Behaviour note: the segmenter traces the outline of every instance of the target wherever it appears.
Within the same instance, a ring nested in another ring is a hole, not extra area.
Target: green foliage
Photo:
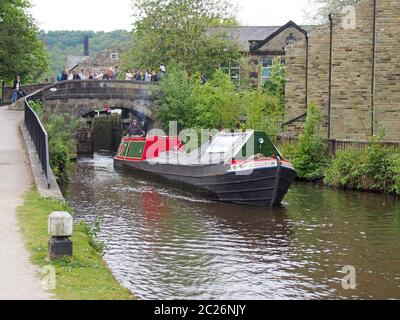
[[[266,131],[271,138],[275,139],[279,134],[281,129],[280,125],[283,121],[284,117],[285,95],[285,66],[280,63],[280,59],[276,59],[272,67],[270,76],[267,80],[262,91],[257,90],[245,91],[242,94],[241,104],[243,109],[243,114],[247,120],[244,126],[245,129],[254,129]]]
[[[320,133],[322,121],[321,113],[319,109],[315,104],[311,103],[308,107],[307,112],[307,116],[301,136],[300,136],[298,145],[294,153],[292,161],[297,171],[299,177],[308,180],[317,180],[323,178],[324,170],[329,162],[329,158],[327,155],[327,148],[323,138]]]
[[[161,93],[158,97],[158,104],[157,115],[163,126],[164,130],[167,130],[170,121],[177,121],[179,130],[186,128],[191,128],[195,126],[196,112],[192,101],[195,82],[185,76],[184,71],[178,67],[171,67],[166,75],[166,76],[160,83],[160,87]]]
[[[99,253],[103,255],[106,248],[106,246],[105,242],[98,239],[98,234],[99,236],[101,223],[100,219],[96,219],[93,225],[91,226],[84,224],[85,229],[87,234],[89,238],[89,243],[94,250]]]
[[[393,184],[391,188],[392,192],[398,195],[400,195],[400,149],[399,149],[391,156],[390,161],[390,171],[392,172],[393,176]]]
[[[14,80],[16,75],[20,75],[23,83],[29,83],[34,82],[44,73],[48,71],[49,61],[42,42],[38,38],[38,30],[33,19],[29,13],[30,3],[28,0],[0,0],[0,31],[0,76],[10,84]]]
[[[187,77],[182,67],[171,67],[166,76],[160,83],[161,93],[158,97],[158,106],[157,115],[163,126],[166,131],[170,121],[177,121],[179,130],[190,128],[218,129],[222,126],[227,129],[235,129],[239,127],[240,119],[246,119],[246,123],[242,124],[243,129],[265,130],[273,138],[277,137],[284,114],[284,107],[283,102],[284,88],[284,73],[281,66],[277,66],[280,71],[274,74],[268,86],[262,90],[253,90],[237,92],[235,85],[228,76],[218,69],[208,80],[205,84],[201,84],[199,72],[191,77]]]
[[[293,141],[280,141],[277,146],[280,152],[285,159],[292,162],[295,156],[298,145],[297,142]]]
[[[196,81],[193,93],[193,101],[196,117],[196,128],[216,129],[222,126],[233,129],[238,127],[240,111],[240,99],[239,95],[236,91],[235,87],[229,77],[220,70],[217,70],[213,77],[203,85],[201,84],[200,80]]]
[[[56,299],[65,300],[130,300],[135,298],[127,289],[122,287],[114,277],[99,253],[90,245],[90,240],[89,236],[86,232],[88,228],[85,223],[75,224],[72,238],[73,244],[73,257],[68,257],[55,261],[48,261],[47,257],[48,229],[48,217],[51,212],[58,211],[67,211],[72,212],[70,208],[65,204],[51,199],[42,199],[37,192],[32,191],[26,194],[24,198],[24,204],[18,208],[18,220],[21,232],[25,241],[26,246],[30,253],[32,262],[41,268],[45,267],[52,266],[56,269],[57,281],[56,287],[52,292]]]
[[[392,148],[382,146],[379,139],[374,136],[367,148],[361,149],[351,149],[338,152],[330,167],[325,171],[325,183],[334,187],[344,187],[353,189],[386,192],[395,192],[400,194],[399,184],[400,180],[399,151]]]
[[[131,39],[130,33],[124,30],[116,30],[111,32],[75,31],[47,31],[49,32],[40,31],[39,38],[45,45],[47,51],[51,58],[51,68],[50,73],[45,75],[47,78],[50,74],[54,76],[66,68],[67,58],[70,55],[80,56],[83,55],[83,42],[84,36],[89,36],[90,40],[90,53],[93,54],[98,53],[110,47],[120,47],[125,48]]]
[[[75,154],[76,143],[75,136],[76,129],[83,126],[85,119],[76,119],[69,114],[64,114],[63,116],[57,115],[51,115],[45,122],[45,128],[48,134],[49,140],[50,164],[57,181],[61,183],[68,183],[70,179],[69,171],[71,159]]]
[[[190,0],[186,1],[176,0],[132,0],[135,21],[133,35],[133,48],[123,58],[123,68],[133,69],[137,67],[157,69],[162,61],[166,66],[181,64],[187,75],[192,75],[198,72],[204,72],[210,75],[220,64],[239,59],[240,54],[236,43],[228,38],[224,32],[210,32],[211,27],[231,25],[237,25],[235,17],[235,10],[227,0]]]
[[[216,129],[222,126],[226,128],[237,128],[239,122],[240,108],[240,97],[229,77],[219,70],[208,80],[206,84],[201,83],[199,73],[191,78],[186,77],[182,69],[173,68],[167,74],[166,78],[160,82],[161,94],[158,98],[158,106],[157,114],[165,130],[167,129],[170,121],[177,121],[179,130],[187,128],[193,128]]]

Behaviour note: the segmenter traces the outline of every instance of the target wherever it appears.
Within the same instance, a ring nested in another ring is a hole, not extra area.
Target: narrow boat
[[[176,137],[165,136],[123,137],[118,152],[114,159],[114,165],[116,169],[140,173],[149,178],[157,178],[186,190],[190,190],[216,201],[264,207],[273,207],[280,206],[283,199],[296,177],[295,169],[291,163],[283,159],[280,153],[265,132],[251,130],[243,132],[221,132],[217,134],[209,141],[193,152],[185,152],[183,143]]]

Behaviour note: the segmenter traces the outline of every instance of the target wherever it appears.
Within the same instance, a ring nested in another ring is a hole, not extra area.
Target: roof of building
[[[291,27],[295,28],[301,32],[306,35],[307,34],[307,30],[293,22],[294,21],[289,21],[289,22],[282,26],[276,30],[271,34],[267,36],[264,40],[260,41],[257,41],[255,45],[249,50],[253,51],[257,51],[259,49],[286,29],[290,27]]]
[[[282,26],[238,26],[236,27],[216,27],[212,29],[212,32],[218,33],[219,32],[224,32],[233,40],[237,41],[239,45],[240,51],[249,51],[249,41],[262,41],[266,39],[282,28]],[[307,26],[299,26],[306,31],[312,30],[315,26],[305,25]],[[284,25],[285,28],[292,22],[291,20],[288,24]]]
[[[73,69],[78,65],[83,62],[89,59],[91,57],[87,56],[75,56],[69,55],[67,58],[67,66],[68,70],[72,70]]]

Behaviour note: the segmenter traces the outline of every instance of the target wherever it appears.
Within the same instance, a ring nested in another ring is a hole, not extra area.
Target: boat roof
[[[225,163],[230,163],[235,156],[239,154],[245,145],[251,155],[251,149],[255,146],[252,140],[255,130],[249,130],[244,132],[221,132],[215,135],[211,141],[202,145],[200,148],[189,153],[178,151],[170,151],[162,153],[156,159],[152,159],[159,163],[164,163],[184,165],[192,166],[199,165],[209,165]],[[151,159],[147,160],[151,162]]]

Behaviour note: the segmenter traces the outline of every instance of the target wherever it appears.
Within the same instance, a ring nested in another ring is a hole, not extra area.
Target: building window
[[[294,37],[293,33],[290,33],[288,37],[286,39],[286,45],[288,45],[292,44],[296,42],[296,38]]]
[[[271,74],[271,68],[273,64],[273,58],[268,57],[266,58],[262,58],[262,84],[264,85],[266,81],[267,81]]]
[[[262,85],[264,85],[266,81],[270,78],[272,71],[272,66],[275,64],[279,64],[282,66],[286,65],[285,64],[285,58],[281,57],[264,57],[266,58],[262,58]]]
[[[232,81],[239,85],[240,81],[240,64],[238,63],[234,63],[228,62],[230,63],[221,64],[220,68],[225,74],[229,75]]]
[[[118,59],[118,53],[112,53],[111,55],[111,59],[114,60]]]

